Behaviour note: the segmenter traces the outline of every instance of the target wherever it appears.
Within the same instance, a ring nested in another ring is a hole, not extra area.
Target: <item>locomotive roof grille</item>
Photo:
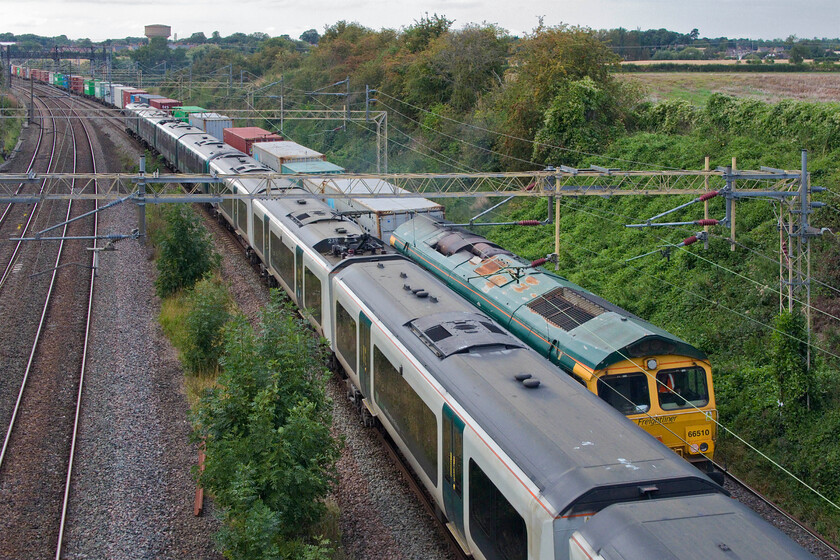
[[[520,348],[524,347],[519,341],[486,320],[484,316],[478,314],[461,312],[445,312],[414,319],[408,323],[410,330],[428,347],[439,357],[443,359],[455,354],[468,352],[473,349],[481,347],[498,346],[506,348]]]
[[[566,331],[572,330],[608,310],[588,298],[583,294],[564,287],[558,287],[540,297],[536,298],[527,304],[527,307],[542,316],[550,323]]]

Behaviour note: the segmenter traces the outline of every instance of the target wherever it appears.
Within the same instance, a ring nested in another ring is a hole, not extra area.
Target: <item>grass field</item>
[[[648,98],[653,101],[668,99],[684,99],[694,104],[702,105],[712,93],[717,92],[742,97],[748,97],[770,102],[776,102],[786,99],[793,99],[819,102],[840,101],[840,73],[699,73],[687,72],[685,73],[658,73],[618,74],[619,79],[641,85],[647,93]]]

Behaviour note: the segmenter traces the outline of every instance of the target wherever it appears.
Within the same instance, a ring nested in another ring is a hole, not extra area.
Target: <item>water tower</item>
[[[145,36],[150,40],[155,37],[162,37],[166,39],[171,35],[171,26],[159,24],[155,24],[151,25],[145,25]]]

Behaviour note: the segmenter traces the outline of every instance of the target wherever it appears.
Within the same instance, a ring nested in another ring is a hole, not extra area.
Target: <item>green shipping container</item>
[[[93,80],[85,80],[84,83],[84,93],[87,95],[91,96],[95,96],[95,84]]]
[[[184,122],[189,122],[189,115],[192,113],[200,113],[207,112],[207,110],[203,108],[196,106],[180,106],[182,107],[172,108],[172,116]]]

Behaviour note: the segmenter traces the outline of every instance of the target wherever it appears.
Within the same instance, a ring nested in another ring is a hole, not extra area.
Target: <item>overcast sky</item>
[[[407,0],[324,0],[319,2],[290,0],[0,0],[0,31],[54,36],[64,34],[73,39],[87,37],[95,41],[143,35],[144,25],[157,23],[170,25],[174,34],[183,37],[202,30],[208,37],[215,30],[225,36],[235,32],[263,32],[273,36],[287,34],[296,39],[305,30],[315,28],[321,34],[325,27],[341,20],[354,21],[375,29],[386,27],[396,29],[410,25],[426,13],[444,15],[456,21],[456,29],[467,23],[495,22],[513,34],[520,35],[533,29],[542,15],[548,25],[565,23],[598,29],[620,27],[631,29],[665,28],[686,33],[697,27],[703,37],[785,38],[791,34],[803,38],[840,36],[840,0],[485,0],[429,0],[422,2]]]

